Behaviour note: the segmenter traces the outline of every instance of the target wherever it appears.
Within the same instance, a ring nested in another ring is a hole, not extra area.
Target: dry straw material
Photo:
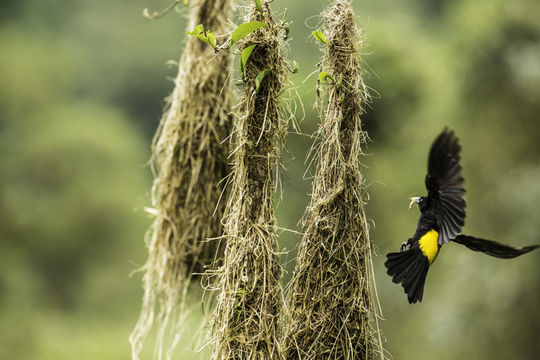
[[[149,210],[156,218],[148,236],[149,256],[144,268],[143,286],[144,290],[142,310],[139,320],[130,337],[133,358],[137,359],[145,339],[151,328],[156,324],[156,357],[161,358],[165,350],[169,359],[180,335],[186,314],[185,302],[189,285],[195,274],[204,272],[207,266],[223,254],[224,245],[218,239],[222,234],[222,220],[225,208],[226,193],[224,180],[229,174],[228,157],[230,150],[228,139],[232,130],[230,72],[230,57],[227,53],[215,54],[212,48],[190,36],[180,61],[174,89],[170,96],[153,143],[153,165],[155,173],[152,195],[153,208]],[[193,0],[189,2],[191,9],[189,31],[200,23],[213,32],[224,33],[228,30],[225,25],[230,13],[230,0]]]
[[[361,78],[362,70],[359,54],[361,40],[352,8],[346,0],[336,0],[324,13],[324,27],[327,43],[321,69],[332,76],[320,79],[324,97],[320,104],[322,122],[316,134],[317,141],[312,151],[313,161],[316,165],[311,202],[304,218],[304,235],[300,244],[296,267],[290,287],[287,302],[291,317],[287,329],[284,348],[287,359],[372,359],[378,355],[383,356],[380,341],[372,326],[376,319],[371,272],[371,258],[372,248],[364,206],[367,198],[365,181],[360,170],[359,160],[366,137],[360,119],[369,96]]]
[[[285,30],[274,22],[267,2],[263,2],[261,12],[254,4],[250,9],[246,21],[260,21],[268,24],[243,39],[239,45],[239,51],[256,44],[245,66],[245,78],[241,102],[238,107],[239,117],[235,123],[235,139],[231,195],[228,203],[224,234],[226,241],[224,264],[215,275],[219,278],[220,293],[213,318],[214,350],[212,356],[213,360],[236,359],[282,359],[280,344],[281,327],[280,319],[283,303],[280,281],[281,273],[275,228],[276,223],[273,206],[273,194],[276,188],[280,149],[283,142],[284,127],[280,118],[280,98],[287,80],[287,69],[282,53]],[[260,81],[261,75],[266,69],[266,76]]]

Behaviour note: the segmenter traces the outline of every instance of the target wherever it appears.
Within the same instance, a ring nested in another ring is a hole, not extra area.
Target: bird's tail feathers
[[[428,258],[424,256],[419,248],[410,248],[412,249],[387,254],[387,261],[384,263],[387,268],[387,273],[391,276],[394,283],[400,283],[408,296],[409,303],[421,302],[423,295],[424,286],[429,266]]]
[[[540,245],[534,245],[516,248],[493,241],[461,234],[451,241],[461,244],[474,251],[478,251],[497,258],[514,258],[540,248]]]

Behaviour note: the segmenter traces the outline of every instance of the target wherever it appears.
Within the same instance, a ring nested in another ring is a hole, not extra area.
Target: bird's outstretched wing
[[[452,130],[445,129],[435,140],[431,148],[428,161],[428,173],[425,180],[425,184],[428,192],[428,202],[430,210],[436,218],[439,229],[438,243],[442,245],[453,239],[460,233],[463,226],[465,217],[464,180],[462,176],[462,168],[460,164],[460,154],[461,147],[457,137]]]
[[[461,234],[451,241],[464,245],[471,250],[481,252],[494,257],[501,258],[514,258],[540,248],[540,245],[532,245],[519,248],[516,248],[490,240],[483,239]]]

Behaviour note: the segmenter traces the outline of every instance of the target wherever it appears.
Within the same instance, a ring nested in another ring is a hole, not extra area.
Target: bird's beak
[[[410,203],[408,208],[410,209],[415,205],[417,205],[420,198],[421,197],[411,197],[410,199]]]

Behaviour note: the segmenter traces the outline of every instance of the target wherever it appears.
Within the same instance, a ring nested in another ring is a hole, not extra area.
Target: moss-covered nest
[[[242,40],[239,44],[240,51],[250,46],[255,46],[245,66],[245,77],[241,101],[237,109],[240,115],[235,124],[233,158],[233,175],[231,185],[231,194],[227,207],[224,236],[227,244],[223,266],[215,274],[219,280],[220,293],[213,319],[214,349],[212,359],[282,359],[281,342],[281,315],[283,303],[282,288],[280,282],[281,272],[275,227],[276,223],[273,205],[273,195],[276,189],[280,152],[284,139],[285,130],[281,115],[280,99],[287,81],[287,67],[282,53],[285,29],[273,20],[268,3],[263,0],[261,13],[253,2],[245,22],[260,21],[267,24]],[[266,75],[261,79],[263,71]]]
[[[185,319],[188,313],[185,301],[192,281],[223,256],[224,244],[221,238],[223,230],[222,222],[227,198],[226,183],[229,173],[230,134],[232,130],[232,102],[233,96],[230,83],[231,59],[228,53],[215,54],[213,49],[193,37],[189,37],[181,58],[173,92],[167,99],[167,105],[154,139],[152,163],[155,177],[152,189],[152,208],[148,211],[156,217],[147,239],[149,251],[148,259],[143,269],[144,273],[143,281],[144,291],[141,316],[130,337],[134,358],[137,358],[147,334],[156,325],[156,354],[159,359],[164,351],[170,353],[182,331]],[[217,33],[225,33],[231,6],[231,0],[193,0],[189,2],[191,8],[188,29],[193,29],[198,23]]]
[[[365,180],[361,172],[360,159],[367,137],[362,129],[361,116],[370,97],[362,80],[363,71],[359,55],[361,40],[352,8],[346,0],[336,0],[324,13],[324,24],[322,30],[327,40],[320,73],[330,75],[321,77],[322,97],[319,101],[321,122],[311,154],[316,167],[311,201],[303,220],[304,234],[300,244],[296,267],[289,289],[287,302],[290,314],[284,345],[287,359],[371,359],[382,354],[380,339],[375,329],[376,315],[372,285],[371,259],[372,245],[369,235],[369,227],[364,208],[367,198]]]

